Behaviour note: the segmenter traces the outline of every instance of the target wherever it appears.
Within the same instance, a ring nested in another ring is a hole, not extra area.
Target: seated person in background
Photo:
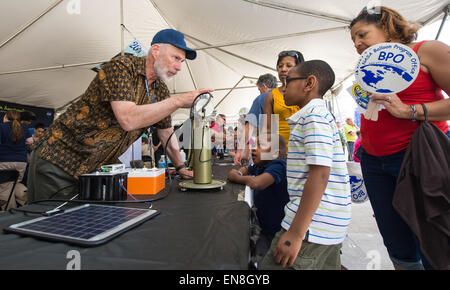
[[[31,136],[27,128],[20,123],[20,113],[11,109],[5,115],[3,121],[0,125],[0,170],[17,170],[19,173],[18,182],[14,189],[14,193],[11,197],[10,202],[5,208],[16,208],[16,202],[20,205],[24,205],[27,199],[26,192],[26,187],[21,183],[27,166],[27,155],[26,146],[31,144]],[[0,184],[0,200],[7,201],[12,187],[12,182],[9,182]]]
[[[279,148],[275,148],[275,142],[268,141],[267,135],[263,135],[257,138],[257,145],[256,149],[252,149],[252,158],[254,163],[248,166],[242,167],[239,170],[233,169],[228,173],[228,179],[233,182],[247,185],[254,190],[254,202],[257,209],[256,213],[261,230],[260,236],[256,244],[256,249],[257,263],[259,263],[270,247],[273,237],[281,228],[281,222],[284,216],[284,206],[289,200],[286,177],[286,144],[284,138],[279,135],[273,135],[270,140],[278,140],[279,144]]]
[[[28,129],[28,128],[32,123],[32,122],[36,120],[36,115],[32,112],[28,111],[24,111],[20,113],[20,123]]]
[[[41,135],[42,136],[44,134],[45,130],[45,125],[42,123],[36,123],[34,127],[34,132],[32,136],[32,143],[28,146],[27,147],[27,160],[29,163],[30,159],[32,150],[34,150],[35,146],[38,142]],[[26,183],[26,176],[24,176],[24,180]],[[24,124],[23,121],[22,124]]]
[[[33,139],[33,144],[38,142],[40,137],[41,136],[42,136],[45,131],[45,125],[42,123],[37,123],[34,127],[34,133],[32,137]]]

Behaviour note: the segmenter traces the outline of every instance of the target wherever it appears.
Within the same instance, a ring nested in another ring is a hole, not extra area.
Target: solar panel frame
[[[53,241],[59,241],[81,246],[97,246],[103,244],[112,239],[152,218],[160,213],[157,209],[143,209],[91,204],[86,204],[69,209],[62,213],[47,217],[41,217],[8,226],[3,231]]]

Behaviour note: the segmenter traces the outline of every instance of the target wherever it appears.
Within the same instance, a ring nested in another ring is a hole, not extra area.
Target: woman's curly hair
[[[361,21],[365,22],[369,24],[373,24],[377,25],[381,29],[385,30],[391,39],[398,39],[404,44],[408,44],[412,42],[417,39],[417,31],[422,27],[418,24],[407,20],[400,14],[396,11],[392,9],[388,8],[384,6],[380,6],[372,9],[367,9],[366,7],[360,12],[358,16],[351,21],[349,28],[351,29],[356,23]]]

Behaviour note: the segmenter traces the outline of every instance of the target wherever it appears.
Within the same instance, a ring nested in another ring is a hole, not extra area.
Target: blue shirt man
[[[245,119],[245,127],[244,132],[238,132],[238,149],[235,156],[234,161],[234,165],[241,165],[241,160],[243,159],[250,160],[250,152],[248,144],[250,137],[256,135],[254,131],[255,128],[258,128],[259,124],[260,115],[263,114],[264,104],[266,97],[268,92],[277,87],[277,81],[276,77],[270,74],[264,74],[259,77],[257,83],[258,90],[260,91],[260,95],[253,101],[251,108],[247,115]]]
[[[264,104],[267,94],[267,93],[272,90],[269,90],[255,98],[251,107],[245,119],[245,122],[249,122],[252,126],[257,127],[259,126],[259,114],[263,114]]]

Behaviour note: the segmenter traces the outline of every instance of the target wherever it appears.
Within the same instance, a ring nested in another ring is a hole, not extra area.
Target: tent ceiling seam
[[[255,88],[257,87],[256,83],[255,85],[248,86],[236,87],[236,86],[232,88],[213,88],[214,91],[233,90],[234,89],[242,89]],[[241,81],[244,79],[257,80],[260,78],[247,76],[242,76],[242,80]],[[187,93],[191,91],[183,91],[181,92],[175,92],[171,93],[171,95]],[[277,81],[277,83],[281,84],[281,82]]]
[[[449,9],[450,4],[447,3],[447,4],[442,7],[436,11],[437,12],[431,15],[428,19],[422,22],[419,22],[420,24],[424,26],[428,24],[434,20],[438,18],[443,14],[445,14],[446,10]]]
[[[84,63],[72,64],[62,64],[57,66],[53,66],[37,68],[19,70],[3,72],[0,72],[0,76],[3,75],[13,74],[20,73],[32,72],[48,70],[61,69],[73,67],[83,66],[88,65],[102,63],[106,62],[108,60],[103,60],[105,61],[88,62]],[[133,40],[138,40],[130,30],[123,24],[120,25],[135,39]],[[142,43],[141,44],[145,49],[147,49]]]
[[[236,74],[242,76],[242,74],[238,72],[233,68],[229,66],[229,65],[225,63],[221,60],[217,58],[217,57],[206,51],[203,52],[217,61],[222,64],[226,67],[232,71]],[[202,44],[207,44],[207,43],[200,41],[202,40],[197,40],[196,41],[204,43]],[[194,49],[197,50],[197,48]],[[187,34],[186,36],[188,36]],[[193,40],[195,40],[194,38]]]
[[[264,37],[251,40],[238,41],[234,42],[227,43],[196,48],[196,50],[203,50],[207,49],[218,48],[237,45],[253,43],[258,42],[262,42],[280,39],[287,38],[296,37],[304,35],[308,35],[328,32],[346,29],[349,27],[347,26],[338,26],[340,27],[335,27],[323,29],[308,31],[301,32],[288,34],[275,36]]]
[[[38,16],[25,25],[15,33],[7,39],[7,40],[0,44],[0,48],[1,48],[5,45],[11,41],[20,34],[26,30],[36,22],[44,16],[49,12],[63,1],[64,0],[59,0],[53,4],[45,10]]]
[[[0,76],[3,75],[13,74],[22,73],[32,72],[48,70],[52,70],[68,68],[97,64],[102,63],[107,61],[104,60],[102,61],[89,62],[74,64],[69,64],[65,65],[65,64],[40,68],[17,70],[14,71],[0,72]]]
[[[249,0],[242,0],[242,1],[261,6],[270,8],[289,12],[313,17],[318,18],[339,22],[347,24],[350,24],[351,20],[346,18],[342,18],[334,15],[330,15],[322,13],[320,14],[316,12],[303,10],[291,7],[281,5],[277,3],[265,2],[261,1]]]
[[[243,75],[242,77],[234,86],[215,106],[214,107],[215,110],[227,97],[238,85],[241,81],[245,79],[245,78]]]
[[[268,69],[272,71],[276,71],[276,69],[269,67],[265,65],[249,59],[243,57],[231,52],[225,50],[220,48],[213,48],[235,57],[251,63],[262,67]],[[185,36],[199,42],[203,43],[207,45],[211,45],[208,43],[203,41],[196,38],[185,33],[184,34]]]

